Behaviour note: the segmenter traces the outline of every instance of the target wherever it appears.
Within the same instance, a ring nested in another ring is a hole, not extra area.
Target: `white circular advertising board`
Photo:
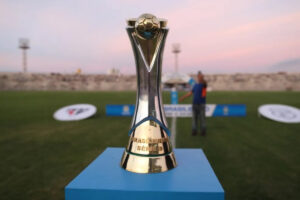
[[[71,105],[63,107],[56,111],[53,116],[56,120],[63,121],[73,121],[80,120],[88,118],[92,116],[96,113],[97,109],[94,105],[88,104],[74,104],[76,105]]]
[[[261,115],[272,120],[285,123],[300,123],[300,110],[297,108],[285,105],[277,104],[267,104],[259,107],[258,110]]]

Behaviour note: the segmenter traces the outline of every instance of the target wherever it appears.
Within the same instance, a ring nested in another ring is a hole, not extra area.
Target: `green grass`
[[[64,187],[108,146],[119,146],[124,147],[127,143],[128,138],[127,134],[131,120],[127,117],[105,117],[105,104],[130,103],[135,103],[135,92],[0,92],[0,199],[64,199]],[[178,118],[177,123],[177,148],[202,148],[226,192],[226,199],[300,199],[300,125],[277,123],[257,116],[257,106],[266,103],[282,103],[300,107],[300,92],[213,92],[208,94],[208,103],[247,103],[247,117],[207,118],[208,133],[206,137],[197,136],[191,137],[191,118]],[[96,116],[87,120],[75,122],[59,122],[52,119],[53,112],[60,107],[75,103],[90,103],[97,106],[98,112]],[[165,104],[170,101],[169,94],[165,92],[164,96]],[[190,103],[189,99],[185,103]]]

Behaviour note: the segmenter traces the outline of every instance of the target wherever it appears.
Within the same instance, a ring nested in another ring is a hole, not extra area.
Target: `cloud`
[[[300,72],[300,58],[294,58],[290,59],[284,60],[269,67],[270,70],[273,71],[281,71],[296,72]]]

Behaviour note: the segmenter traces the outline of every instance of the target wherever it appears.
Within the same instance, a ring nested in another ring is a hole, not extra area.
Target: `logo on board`
[[[123,108],[122,114],[127,115],[131,114],[130,113],[130,109],[128,105],[124,105]]]
[[[228,115],[229,110],[228,106],[224,106],[223,110],[223,114],[226,115]]]
[[[71,109],[67,109],[66,112],[70,115],[78,115],[89,110],[89,108],[69,108]]]

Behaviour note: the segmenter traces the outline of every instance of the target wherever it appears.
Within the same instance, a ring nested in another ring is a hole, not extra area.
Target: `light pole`
[[[178,54],[181,52],[180,45],[179,43],[175,43],[174,45],[173,43],[173,50],[172,51],[175,55],[175,71],[177,74],[178,70]]]
[[[26,50],[30,48],[29,45],[29,40],[25,38],[21,38],[20,40],[19,38],[19,48],[23,50],[23,72],[26,73],[27,71],[27,57]]]
[[[174,148],[176,147],[176,124],[177,118],[178,117],[174,116],[172,118],[171,132],[172,132],[171,138],[171,142]],[[181,51],[179,42],[172,45],[174,46],[173,47],[172,52],[174,53],[175,57],[175,72],[177,75],[178,71],[178,55]],[[176,82],[173,87],[171,93],[172,104],[178,104],[178,93],[176,87]]]

